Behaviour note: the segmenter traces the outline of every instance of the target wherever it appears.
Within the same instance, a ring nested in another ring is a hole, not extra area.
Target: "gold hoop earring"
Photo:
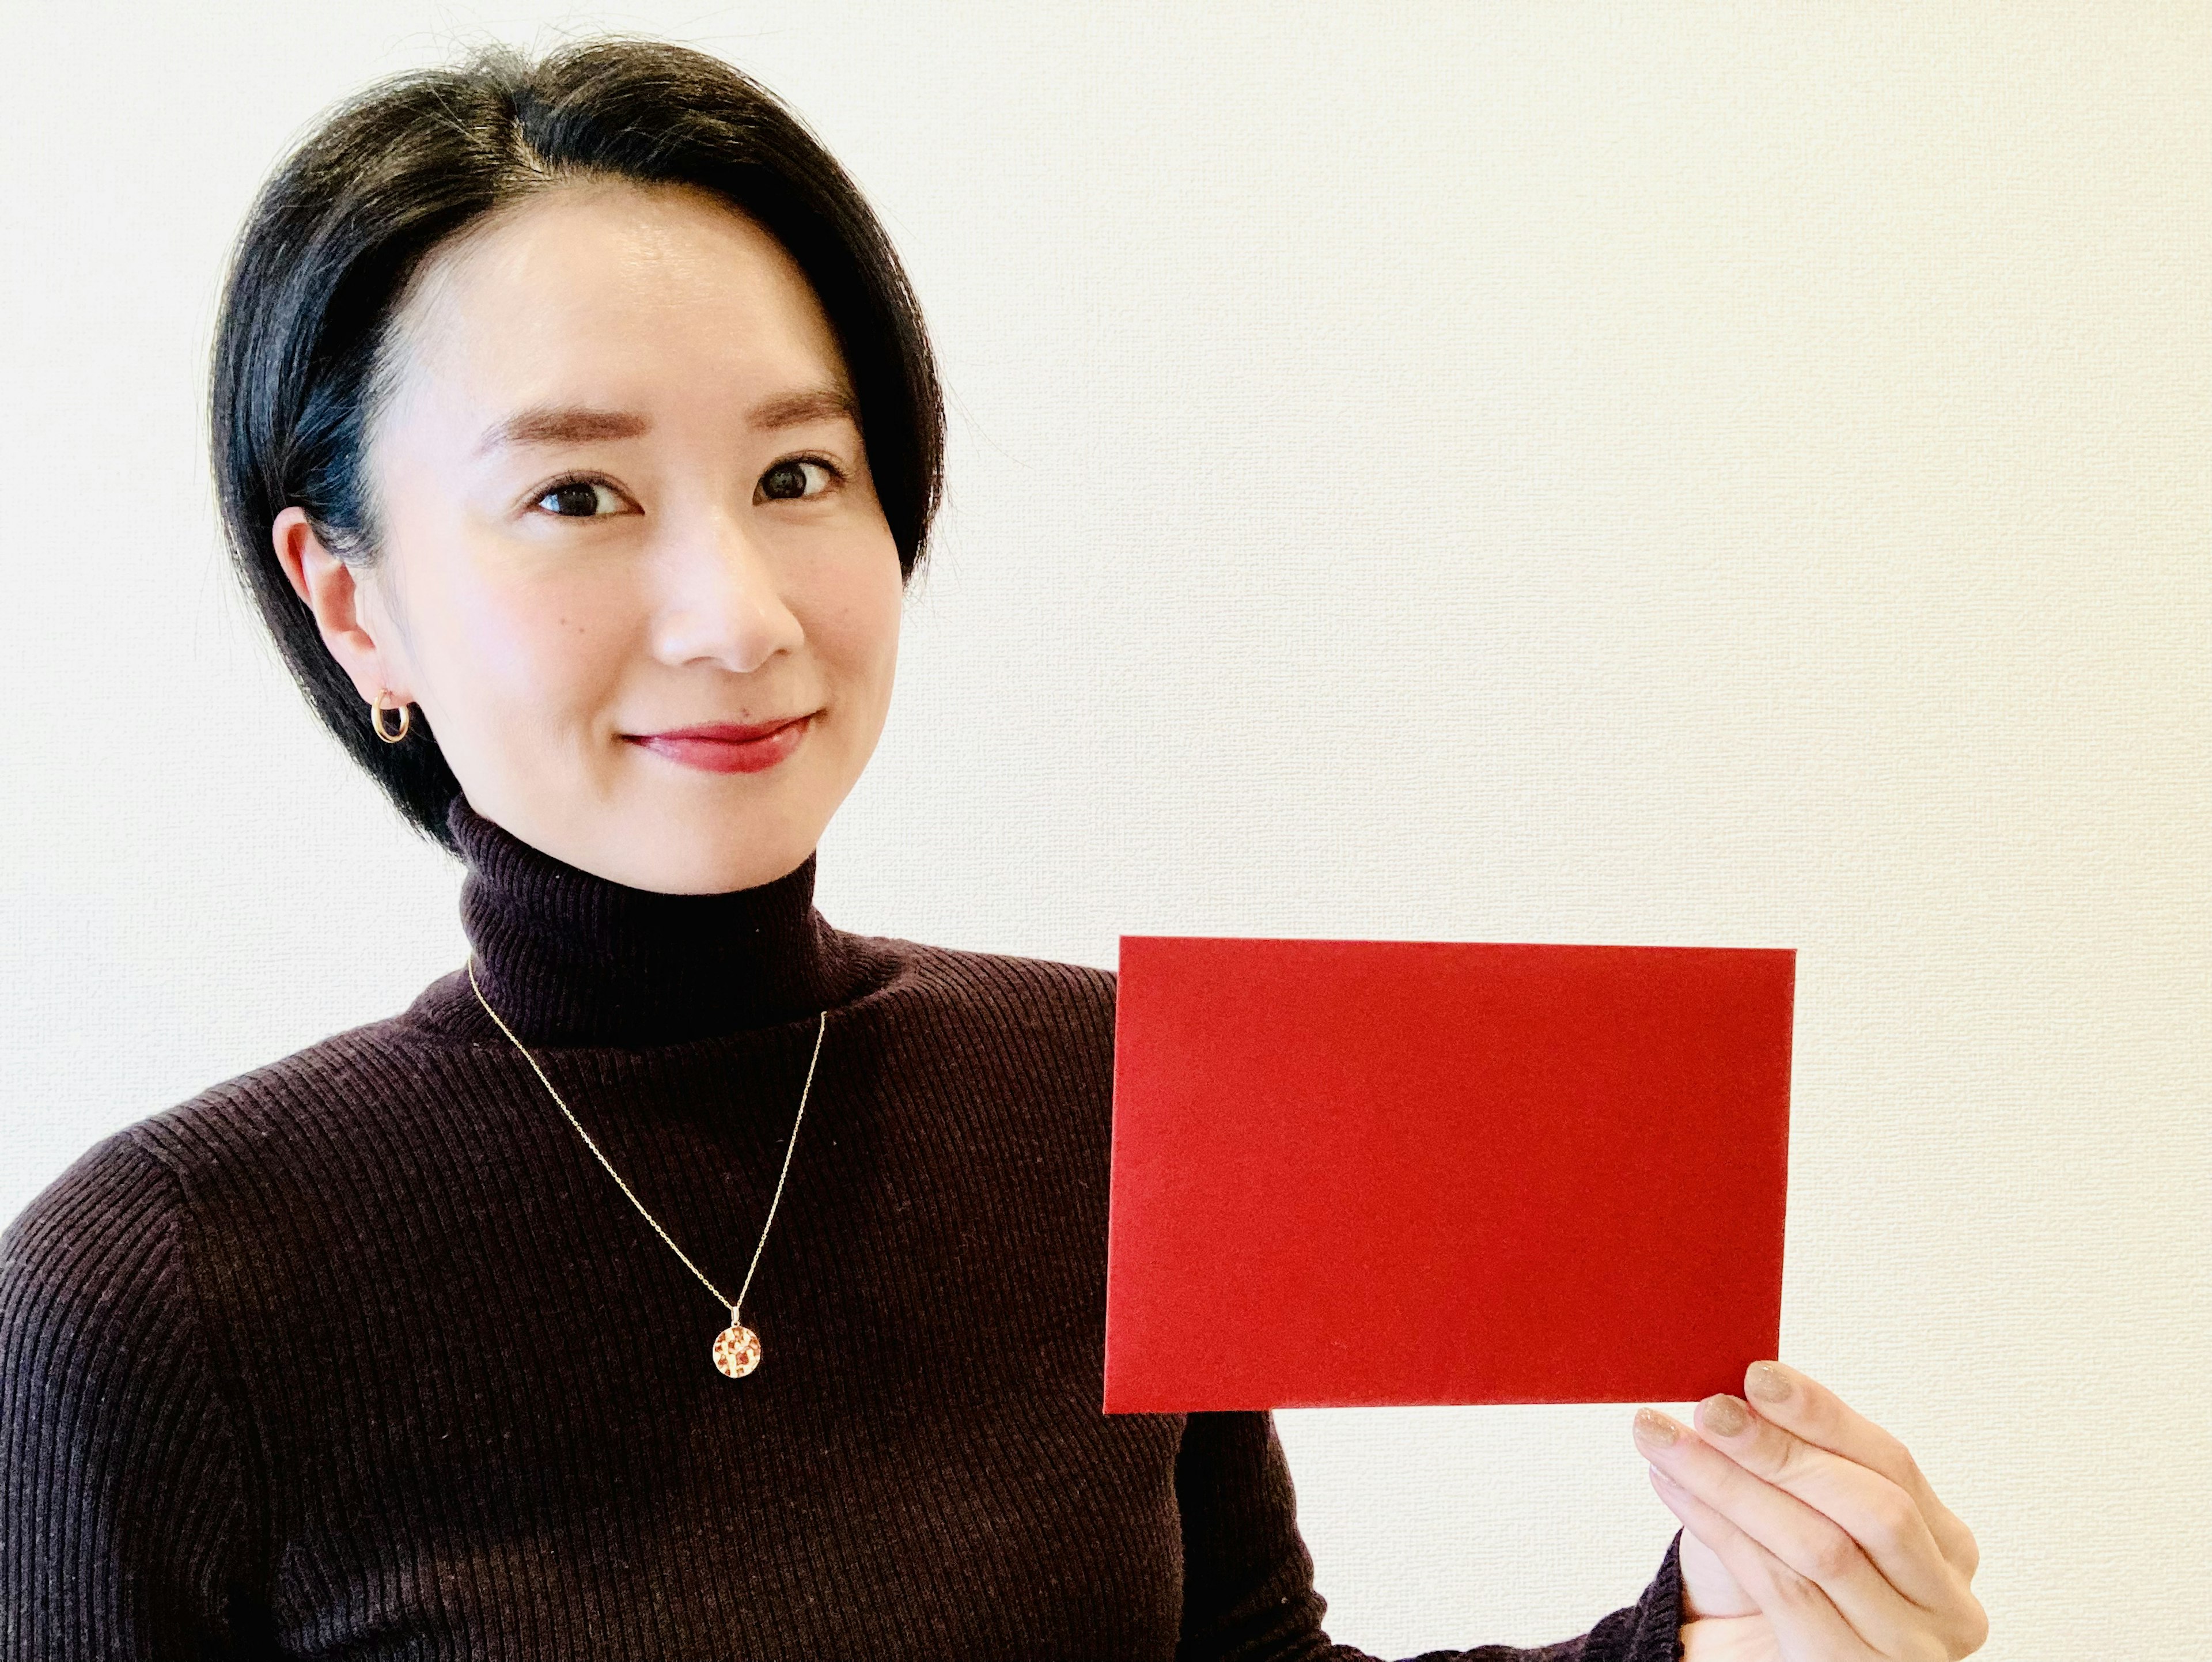
[[[381,691],[371,701],[372,725],[380,739],[388,744],[398,744],[407,737],[411,727],[411,704],[404,702],[394,706],[386,704],[388,691]],[[389,708],[396,708],[399,715],[399,721],[396,731],[387,731],[381,719],[383,712]]]

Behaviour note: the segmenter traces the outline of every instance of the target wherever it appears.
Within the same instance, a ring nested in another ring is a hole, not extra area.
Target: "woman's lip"
[[[683,765],[714,773],[757,772],[777,764],[796,749],[811,724],[811,713],[781,723],[756,725],[711,724],[655,734],[624,735],[629,742]]]
[[[714,723],[702,724],[649,734],[626,735],[641,740],[704,740],[729,743],[746,742],[764,737],[796,721],[808,719],[803,715],[756,724]]]

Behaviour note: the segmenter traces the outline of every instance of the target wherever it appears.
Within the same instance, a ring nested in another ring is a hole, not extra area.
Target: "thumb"
[[[1679,1555],[1682,1584],[1681,1619],[1685,1622],[1701,1618],[1747,1616],[1758,1614],[1760,1607],[1747,1595],[1713,1549],[1685,1528],[1681,1535]]]

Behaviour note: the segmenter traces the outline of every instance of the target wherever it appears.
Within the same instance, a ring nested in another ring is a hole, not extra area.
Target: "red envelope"
[[[1785,950],[1122,936],[1116,1022],[1104,1395],[1108,1413],[1304,1406],[1686,1400],[1740,1388],[1745,1367],[1777,1354],[1784,1234],[1795,953]]]

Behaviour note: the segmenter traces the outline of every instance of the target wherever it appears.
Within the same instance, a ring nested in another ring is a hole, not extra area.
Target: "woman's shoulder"
[[[105,1203],[112,1212],[166,1207],[191,1212],[217,1187],[229,1191],[276,1179],[288,1172],[318,1169],[313,1146],[343,1138],[348,1115],[371,1114],[420,1086],[422,1062],[410,1048],[397,1041],[395,1020],[386,1017],[331,1034],[273,1060],[207,1085],[184,1099],[147,1114],[91,1143],[31,1202],[19,1224],[42,1212],[70,1218],[87,1206]]]
[[[43,1188],[0,1231],[0,1282],[14,1288],[28,1278],[60,1282],[103,1279],[104,1245],[120,1231],[137,1233],[144,1241],[168,1239],[182,1208],[180,1188],[173,1173],[138,1141],[137,1126],[126,1126],[94,1141]],[[158,1252],[120,1254],[119,1264],[146,1266],[158,1262]]]
[[[9,1359],[0,1392],[11,1415],[23,1406],[20,1394],[28,1391],[56,1414],[88,1415],[88,1397],[107,1399],[123,1354],[143,1356],[144,1347],[175,1343],[174,1367],[198,1367],[199,1358],[181,1352],[198,1346],[200,1295],[189,1268],[194,1219],[184,1185],[174,1170],[146,1146],[136,1124],[106,1134],[88,1146],[0,1229],[0,1348]]]
[[[955,1020],[981,1019],[1058,1031],[1085,1040],[1111,1036],[1117,977],[1115,971],[1060,959],[933,945],[892,937],[849,935],[862,949],[893,966],[870,996],[898,1006],[923,1007]]]
[[[1114,971],[1060,959],[868,937],[868,945],[896,959],[896,971],[852,1008],[855,1021],[848,1040],[862,1040],[861,1054],[877,1054],[881,1065],[903,1075],[953,1077],[1000,1104],[1008,1114],[1092,1125],[1103,1138],[1113,1075],[1117,976]]]

